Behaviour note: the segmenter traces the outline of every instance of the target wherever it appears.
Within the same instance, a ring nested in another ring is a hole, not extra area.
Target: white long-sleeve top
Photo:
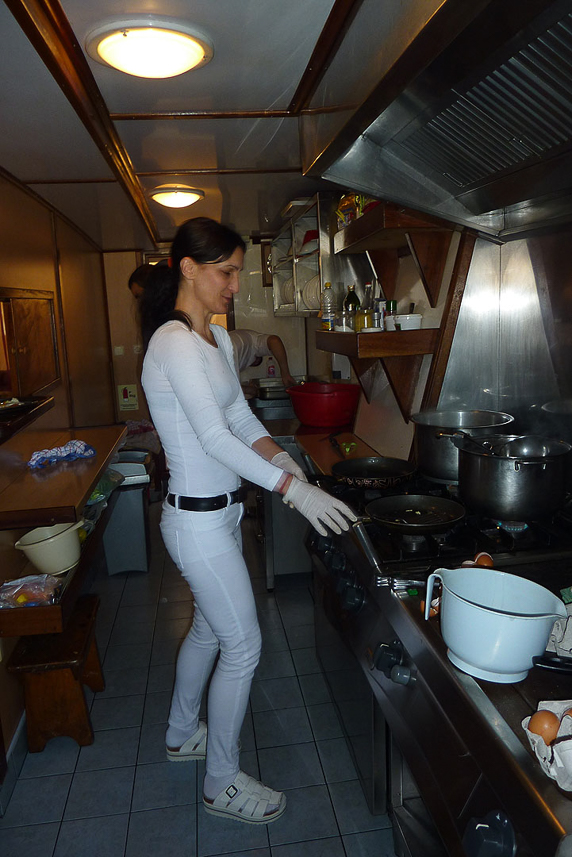
[[[153,422],[163,445],[170,472],[169,489],[172,493],[195,497],[213,496],[237,489],[242,477],[272,491],[284,472],[267,461],[250,448],[255,441],[270,435],[252,413],[243,395],[234,365],[233,349],[227,331],[219,325],[209,325],[218,347],[211,345],[180,321],[169,321],[158,329],[151,338],[143,364],[142,382]]]

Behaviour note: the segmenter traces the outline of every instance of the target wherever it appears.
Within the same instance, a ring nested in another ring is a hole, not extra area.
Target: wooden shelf
[[[335,234],[333,242],[335,253],[355,253],[375,249],[392,249],[408,246],[407,235],[416,232],[426,233],[451,232],[456,227],[449,222],[386,202],[380,204]]]
[[[360,334],[344,333],[337,333],[333,331],[316,331],[316,345],[319,349],[345,355],[352,358],[400,357],[429,354],[433,353],[436,349],[439,337],[439,328],[403,331],[381,331],[377,333],[364,333]]]
[[[0,447],[0,529],[29,528],[76,521],[80,519],[82,511],[98,480],[116,451],[127,430],[125,424],[102,427],[45,431],[32,431],[16,435]],[[67,462],[63,461],[38,470],[31,470],[26,464],[34,451],[63,445],[74,439],[82,440],[96,449],[96,455],[89,459],[79,459]]]
[[[32,396],[19,399],[29,405],[24,411],[20,410],[12,412],[9,408],[0,412],[0,443],[7,441],[15,434],[36,420],[36,419],[54,406],[54,400],[53,396]]]
[[[65,575],[62,575],[63,591],[57,604],[41,606],[22,607],[0,610],[0,637],[15,637],[40,634],[59,633],[64,630],[67,621],[72,613],[77,599],[82,592],[88,589],[96,572],[95,558],[103,534],[114,507],[118,495],[116,490],[111,495],[106,508],[97,522],[95,529],[84,543],[78,565]]]

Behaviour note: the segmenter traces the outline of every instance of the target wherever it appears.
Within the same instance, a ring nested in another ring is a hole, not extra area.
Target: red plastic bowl
[[[347,384],[310,382],[294,387],[289,387],[287,391],[290,395],[295,415],[302,424],[317,427],[327,427],[348,425],[352,422],[357,408],[360,392],[360,386],[356,384]]]

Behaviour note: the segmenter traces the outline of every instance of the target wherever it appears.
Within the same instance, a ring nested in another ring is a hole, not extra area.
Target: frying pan
[[[464,517],[465,513],[464,507],[455,501],[443,498],[423,495],[404,494],[376,499],[366,505],[366,513],[373,520],[383,525],[386,529],[409,534],[421,534],[445,531]]]
[[[348,459],[335,463],[330,470],[337,481],[359,488],[381,488],[392,487],[409,479],[415,471],[415,465],[405,460],[383,457],[376,457],[372,457]]]

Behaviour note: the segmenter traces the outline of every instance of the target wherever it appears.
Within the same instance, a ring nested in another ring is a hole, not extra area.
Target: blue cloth
[[[39,468],[61,461],[71,461],[80,458],[88,458],[92,457],[97,453],[94,448],[83,441],[79,440],[73,440],[60,447],[55,447],[51,449],[46,449],[34,452],[28,462],[28,466],[33,469]]]

